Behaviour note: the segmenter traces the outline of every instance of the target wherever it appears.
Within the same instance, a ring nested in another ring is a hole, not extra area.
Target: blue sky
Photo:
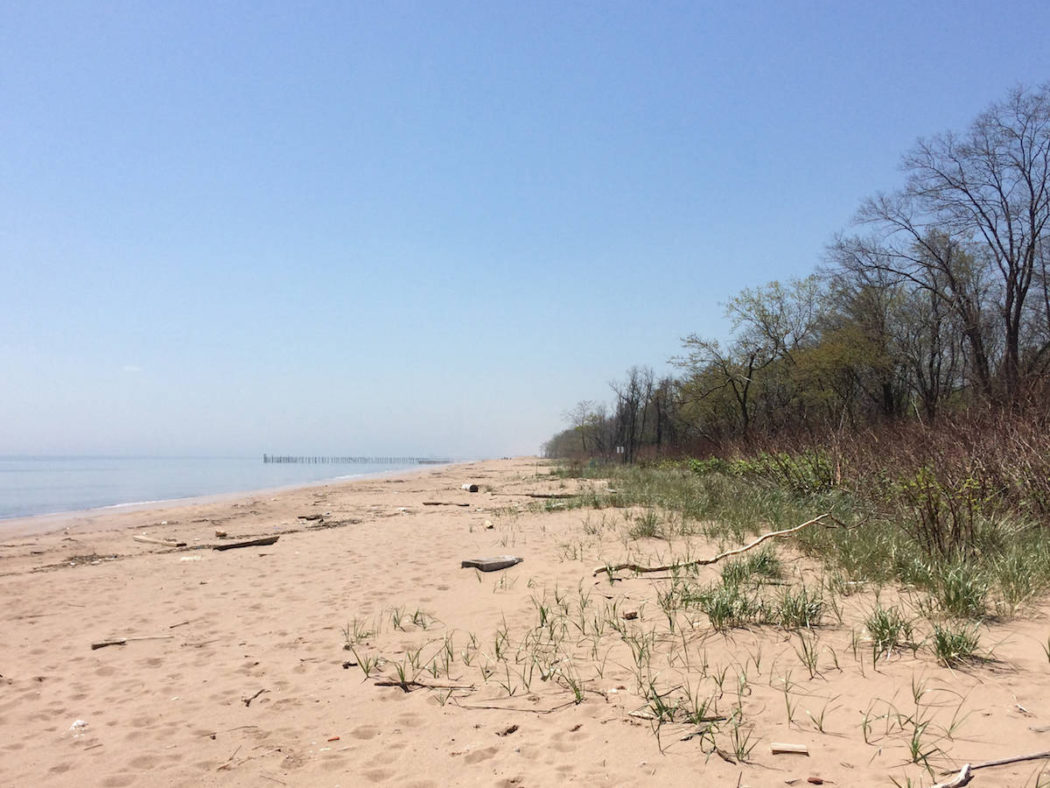
[[[1014,86],[1050,80],[1050,3],[670,2],[277,3],[9,2],[0,9],[0,453],[428,453],[476,456],[530,453],[562,425],[560,414],[581,399],[609,399],[607,383],[636,363],[664,370],[686,334],[724,335],[721,304],[742,288],[809,273],[865,195],[899,184],[898,158],[920,136],[961,127]]]

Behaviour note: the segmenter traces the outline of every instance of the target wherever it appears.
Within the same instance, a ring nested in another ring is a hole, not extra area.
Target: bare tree
[[[1010,399],[1017,395],[1023,373],[1021,349],[1028,343],[1024,333],[1031,307],[1028,300],[1033,283],[1046,285],[1040,274],[1050,217],[1050,84],[1035,90],[1015,89],[1004,102],[996,103],[978,117],[964,135],[944,134],[918,142],[914,150],[904,157],[902,165],[909,178],[900,193],[873,197],[862,205],[857,220],[875,230],[869,238],[840,238],[833,254],[843,265],[879,269],[899,276],[942,300],[957,315],[971,353],[971,368],[978,387],[987,394],[1001,393]],[[1001,335],[1001,351],[993,361],[990,329]],[[1031,351],[1029,357],[1041,358],[1046,344]],[[1044,289],[1042,300],[1050,306],[1050,297]]]
[[[623,461],[628,464],[634,461],[637,449],[645,430],[647,413],[654,386],[654,374],[652,368],[634,366],[629,369],[626,380],[622,382],[611,382],[610,386],[617,397],[616,416],[616,436],[619,445],[624,447]]]
[[[683,386],[687,398],[707,399],[723,391],[729,391],[736,406],[741,432],[745,438],[749,433],[754,413],[755,404],[752,396],[756,374],[774,362],[776,358],[775,352],[767,343],[750,341],[744,338],[738,339],[725,351],[717,340],[707,340],[694,334],[683,339],[683,345],[687,352],[686,356],[674,360],[677,365],[687,370],[689,378]]]

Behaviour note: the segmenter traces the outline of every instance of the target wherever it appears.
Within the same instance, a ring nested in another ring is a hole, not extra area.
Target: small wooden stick
[[[134,535],[133,540],[138,542],[163,546],[173,548],[185,545],[185,543],[180,543],[175,540],[158,539],[144,535]]]
[[[265,689],[261,689],[249,698],[241,698],[246,707],[250,707],[251,703],[262,694],[269,691]]]
[[[142,636],[118,638],[96,642],[91,644],[92,650],[103,648],[108,646],[125,645],[130,642],[137,641],[142,641],[168,639],[174,638],[174,635],[159,635],[157,636]]]
[[[609,566],[609,565],[598,567],[593,571],[592,576],[596,576],[602,572],[612,573],[623,570],[630,570],[640,573],[651,573],[674,570],[694,566],[701,566],[713,564],[726,558],[740,554],[750,550],[769,539],[784,536],[798,532],[805,528],[818,523],[830,517],[831,513],[824,513],[804,523],[784,530],[771,532],[764,534],[745,546],[726,551],[711,558],[701,559],[658,566],[645,566],[633,563],[625,563]]]

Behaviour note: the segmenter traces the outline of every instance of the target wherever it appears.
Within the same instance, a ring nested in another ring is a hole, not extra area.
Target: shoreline
[[[0,785],[81,786],[348,786],[555,785],[570,782],[599,786],[778,785],[811,782],[859,786],[928,783],[927,767],[939,770],[1045,749],[1047,673],[1046,599],[1036,599],[1022,615],[979,624],[988,658],[949,668],[938,662],[925,639],[878,654],[866,624],[876,606],[900,608],[908,619],[922,600],[906,589],[850,584],[834,596],[822,566],[785,539],[769,542],[784,565],[779,581],[748,588],[770,605],[808,588],[822,608],[813,626],[791,629],[767,623],[718,631],[694,597],[725,582],[718,564],[675,575],[595,575],[624,559],[655,567],[671,559],[715,555],[728,546],[698,527],[646,537],[636,527],[648,516],[668,525],[660,509],[610,502],[606,481],[566,478],[537,457],[475,462],[136,511],[105,511],[93,519],[71,518],[68,530],[0,540],[0,689]],[[981,777],[992,785],[1034,785],[1042,764],[1017,763]],[[477,571],[468,559],[511,557],[522,561],[494,572]],[[917,737],[930,763],[908,759]]]
[[[227,502],[246,497],[272,495],[278,493],[285,494],[297,490],[329,485],[348,484],[373,478],[380,478],[402,474],[411,475],[433,469],[485,461],[481,460],[465,460],[465,461],[362,473],[306,482],[295,482],[283,485],[148,501],[125,502],[95,507],[4,518],[0,518],[0,538],[17,538],[25,536],[50,534],[73,527],[63,524],[67,521],[76,521],[76,525],[84,525],[89,522],[95,522],[112,514],[147,512],[160,512],[191,506]]]

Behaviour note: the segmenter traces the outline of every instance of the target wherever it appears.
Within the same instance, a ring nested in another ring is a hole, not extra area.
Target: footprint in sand
[[[396,721],[401,725],[408,728],[413,728],[422,727],[424,723],[423,719],[420,715],[414,714],[405,714],[398,717]]]
[[[324,770],[329,771],[337,771],[341,772],[347,769],[350,765],[349,761],[346,757],[340,756],[334,756],[332,757],[328,757],[323,760],[321,765]]]
[[[394,771],[387,769],[372,769],[362,772],[363,776],[367,778],[371,782],[381,782],[389,780],[394,776]]]
[[[119,774],[117,775],[113,775],[102,781],[101,785],[107,788],[121,788],[130,785],[135,782],[136,778],[134,775],[124,774]]]
[[[464,761],[469,764],[475,764],[492,758],[498,753],[498,747],[494,746],[489,747],[471,752],[465,756]]]
[[[549,748],[558,752],[565,753],[571,752],[577,749],[578,745],[575,741],[564,741],[565,737],[571,735],[560,732],[550,735],[549,742]]]
[[[378,735],[379,729],[373,726],[361,726],[349,732],[351,736],[357,739],[366,740],[371,739]]]

